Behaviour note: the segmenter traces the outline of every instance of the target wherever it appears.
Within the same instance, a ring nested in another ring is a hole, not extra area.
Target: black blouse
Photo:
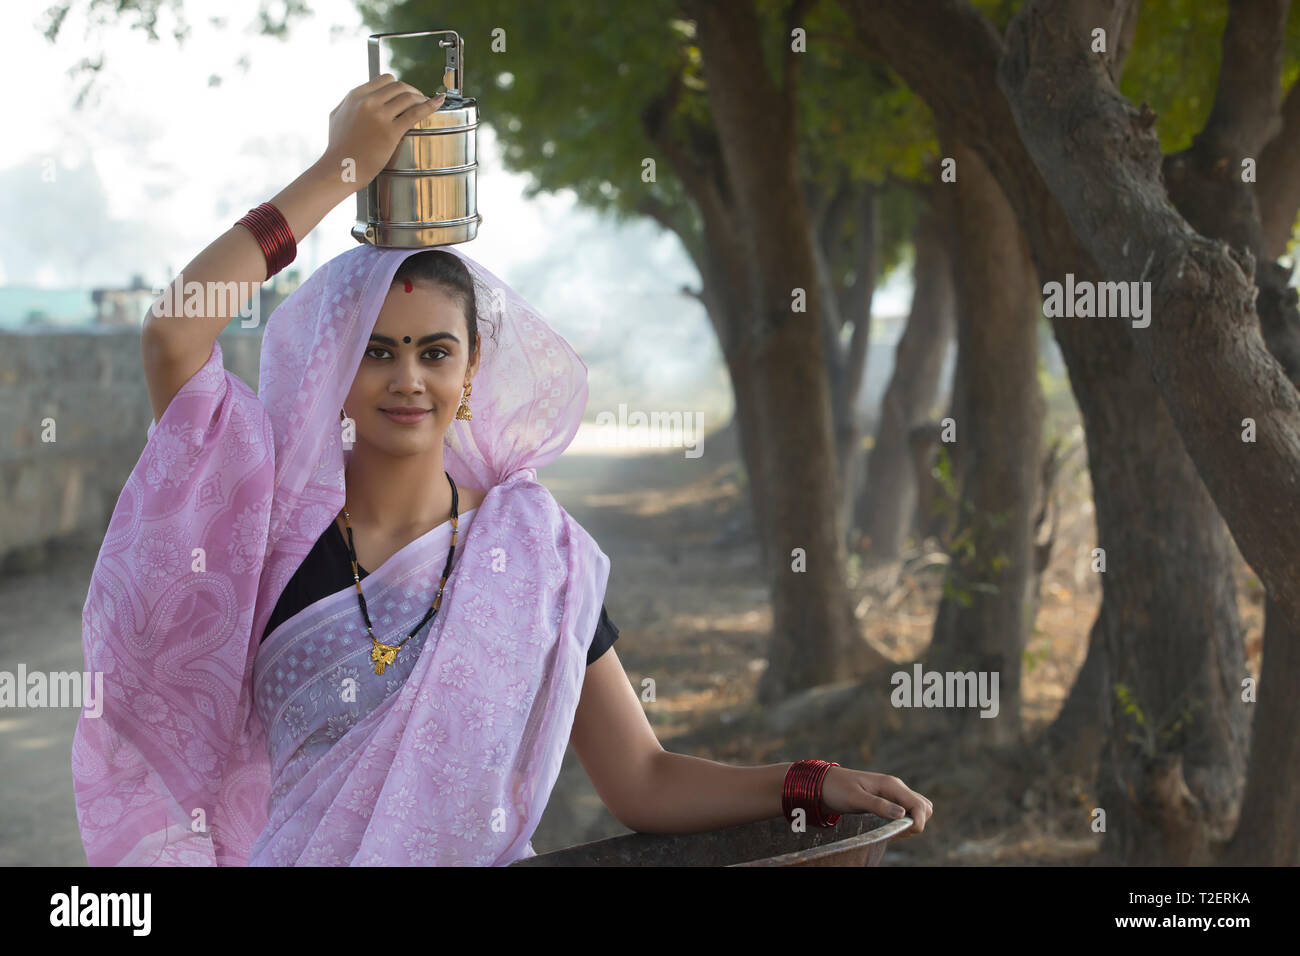
[[[281,624],[320,599],[353,585],[349,553],[345,539],[336,522],[332,521],[290,580],[275,607],[261,639],[262,641]],[[617,639],[620,632],[609,618],[603,603],[601,613],[587,657],[588,666],[600,657]],[[358,565],[358,574],[363,579],[370,573]]]

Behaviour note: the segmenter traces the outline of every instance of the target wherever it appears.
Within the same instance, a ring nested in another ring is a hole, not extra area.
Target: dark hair
[[[469,341],[469,357],[472,362],[475,355],[479,321],[474,278],[465,263],[455,254],[438,249],[432,249],[408,256],[399,266],[393,278],[393,283],[398,284],[406,280],[431,283],[440,287],[460,305],[465,316]]]

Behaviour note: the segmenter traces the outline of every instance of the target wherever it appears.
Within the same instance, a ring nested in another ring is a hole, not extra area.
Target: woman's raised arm
[[[160,421],[173,396],[208,361],[215,340],[231,319],[246,308],[253,289],[268,278],[265,257],[254,235],[243,225],[234,225],[188,263],[145,315],[141,336],[142,362],[155,421]],[[330,114],[329,145],[320,158],[271,200],[290,227],[296,242],[301,242],[331,209],[369,183],[388,162],[405,132],[440,106],[445,95],[427,98],[413,87],[385,73],[350,91]],[[195,289],[194,282],[203,290],[203,316],[185,315],[186,288]]]

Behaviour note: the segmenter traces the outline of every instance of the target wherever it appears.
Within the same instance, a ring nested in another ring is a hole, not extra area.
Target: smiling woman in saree
[[[823,825],[848,811],[909,812],[919,833],[933,806],[895,778],[812,761],[738,768],[662,750],[612,647],[613,630],[602,610],[610,559],[535,478],[573,440],[587,401],[587,369],[577,355],[512,288],[457,248],[397,250],[360,245],[321,266],[271,314],[263,336],[257,394],[224,367],[217,335],[243,302],[214,315],[151,317],[141,341],[156,422],[112,514],[82,613],[86,668],[106,675],[102,717],[81,713],[71,753],[78,821],[90,865],[503,865],[534,854],[531,842],[570,740],[602,799],[623,825],[648,832],[694,832],[806,809]],[[352,90],[331,116],[330,148],[304,175],[205,249],[184,272],[214,282],[268,278],[292,259],[292,243],[383,166],[402,134],[437,104],[386,74]],[[357,180],[340,182],[343,159],[356,162]]]
[[[472,295],[460,304],[435,285],[379,275],[377,285],[390,289],[377,326],[338,337],[354,343],[366,344],[342,410],[355,422],[358,444],[335,464],[348,475],[369,468],[388,475],[408,462],[424,476],[443,476],[452,501],[432,510],[453,516],[412,540],[361,580],[360,563],[350,549],[347,570],[354,579],[275,627],[257,653],[252,687],[260,722],[268,729],[273,786],[268,824],[251,850],[251,864],[492,864],[533,854],[529,841],[559,770],[600,612],[610,562],[535,479],[535,469],[568,445],[585,405],[585,366],[560,338],[496,277],[464,257],[474,276]],[[476,314],[475,301],[505,301],[504,314],[487,318],[498,338],[482,338],[463,316]],[[383,422],[382,409],[398,405],[431,407],[424,422]],[[285,301],[289,328],[302,326],[296,303]],[[470,489],[470,507],[462,508],[460,486],[489,488],[486,494]],[[427,341],[431,329],[452,330],[453,337]],[[344,505],[343,520],[350,539],[354,518]],[[332,520],[323,540],[338,532]],[[424,260],[449,253],[417,253]]]

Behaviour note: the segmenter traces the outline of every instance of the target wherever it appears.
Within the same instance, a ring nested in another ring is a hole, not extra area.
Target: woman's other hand
[[[888,819],[897,819],[905,815],[910,816],[915,823],[902,835],[911,835],[922,832],[933,813],[933,804],[922,795],[911,790],[899,779],[893,776],[838,767],[831,767],[822,781],[822,804],[825,810],[832,813],[869,812]]]
[[[445,99],[445,92],[428,99],[412,85],[395,80],[393,74],[383,74],[351,90],[329,115],[329,144],[321,160],[343,175],[344,164],[351,160],[351,175],[355,177],[355,189],[362,189],[387,165],[405,133],[441,106]]]

